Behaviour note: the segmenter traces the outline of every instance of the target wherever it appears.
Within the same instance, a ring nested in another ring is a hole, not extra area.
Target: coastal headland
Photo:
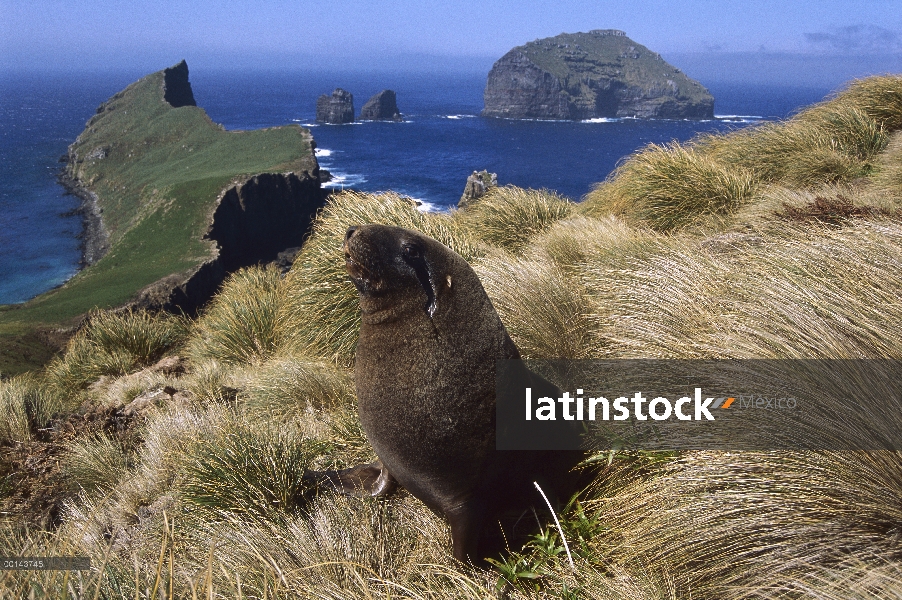
[[[140,79],[101,104],[69,149],[61,182],[81,199],[85,225],[82,270],[62,286],[20,305],[0,306],[0,371],[5,375],[33,368],[45,361],[84,314],[92,310],[128,306],[193,312],[214,293],[228,273],[241,267],[274,260],[281,250],[302,244],[314,214],[324,203],[314,141],[308,130],[296,125],[248,131],[226,131],[196,105],[185,61]]]

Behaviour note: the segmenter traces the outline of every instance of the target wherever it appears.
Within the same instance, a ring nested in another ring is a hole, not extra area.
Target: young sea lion
[[[444,245],[415,231],[382,225],[365,225],[348,229],[344,245],[347,270],[359,292],[362,317],[354,374],[361,423],[380,461],[332,474],[332,481],[342,488],[380,495],[392,491],[395,480],[450,523],[455,558],[476,562],[480,534],[485,523],[503,510],[543,503],[532,482],[539,481],[545,490],[570,495],[574,477],[570,472],[581,456],[581,452],[497,451],[495,446],[496,360],[521,357],[475,273],[464,259]],[[526,371],[536,394],[558,397],[558,390],[547,381]]]

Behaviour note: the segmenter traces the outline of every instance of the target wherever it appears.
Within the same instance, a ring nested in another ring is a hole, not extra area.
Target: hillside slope
[[[32,347],[37,361],[46,355],[32,334],[36,328],[59,328],[91,310],[133,303],[147,307],[193,311],[213,293],[229,271],[270,259],[287,247],[300,245],[316,210],[323,204],[313,139],[307,130],[295,125],[252,131],[225,131],[195,105],[185,62],[144,77],[104,102],[69,149],[66,175],[72,188],[84,199],[88,225],[85,237],[85,262],[90,264],[64,285],[21,305],[0,307],[0,371],[8,373],[20,370],[15,363]]]

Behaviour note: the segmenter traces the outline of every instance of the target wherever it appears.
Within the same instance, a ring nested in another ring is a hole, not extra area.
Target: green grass
[[[187,324],[184,318],[166,314],[155,315],[144,311],[127,311],[117,312],[95,312],[89,316],[86,324],[69,342],[65,354],[55,358],[48,364],[45,373],[45,381],[59,396],[70,396],[103,375],[121,376],[152,363],[182,343],[187,336]]]
[[[257,173],[312,170],[314,163],[308,131],[296,126],[250,131],[226,131],[212,122],[201,108],[187,106],[174,109],[162,99],[162,70],[134,83],[107,103],[105,111],[94,117],[72,148],[82,162],[70,163],[69,168],[86,185],[97,193],[111,244],[109,252],[94,265],[83,270],[65,284],[24,304],[0,308],[0,343],[10,342],[39,326],[58,327],[95,308],[108,308],[122,305],[134,297],[140,289],[170,274],[190,272],[213,255],[215,243],[201,239],[209,226],[217,197],[226,187]],[[108,149],[104,159],[87,159],[96,148]],[[38,346],[33,344],[36,362],[45,357]],[[3,363],[0,369],[10,371]]]
[[[224,283],[219,293],[208,305],[196,323],[187,350],[188,354],[198,362],[208,359],[215,359],[228,363],[260,362],[274,353],[279,344],[279,331],[276,318],[281,298],[280,272],[275,268],[252,267],[235,272]]]

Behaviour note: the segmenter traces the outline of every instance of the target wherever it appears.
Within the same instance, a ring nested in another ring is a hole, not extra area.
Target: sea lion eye
[[[417,259],[422,257],[422,250],[417,246],[410,244],[406,244],[401,248],[402,256],[406,259]]]

